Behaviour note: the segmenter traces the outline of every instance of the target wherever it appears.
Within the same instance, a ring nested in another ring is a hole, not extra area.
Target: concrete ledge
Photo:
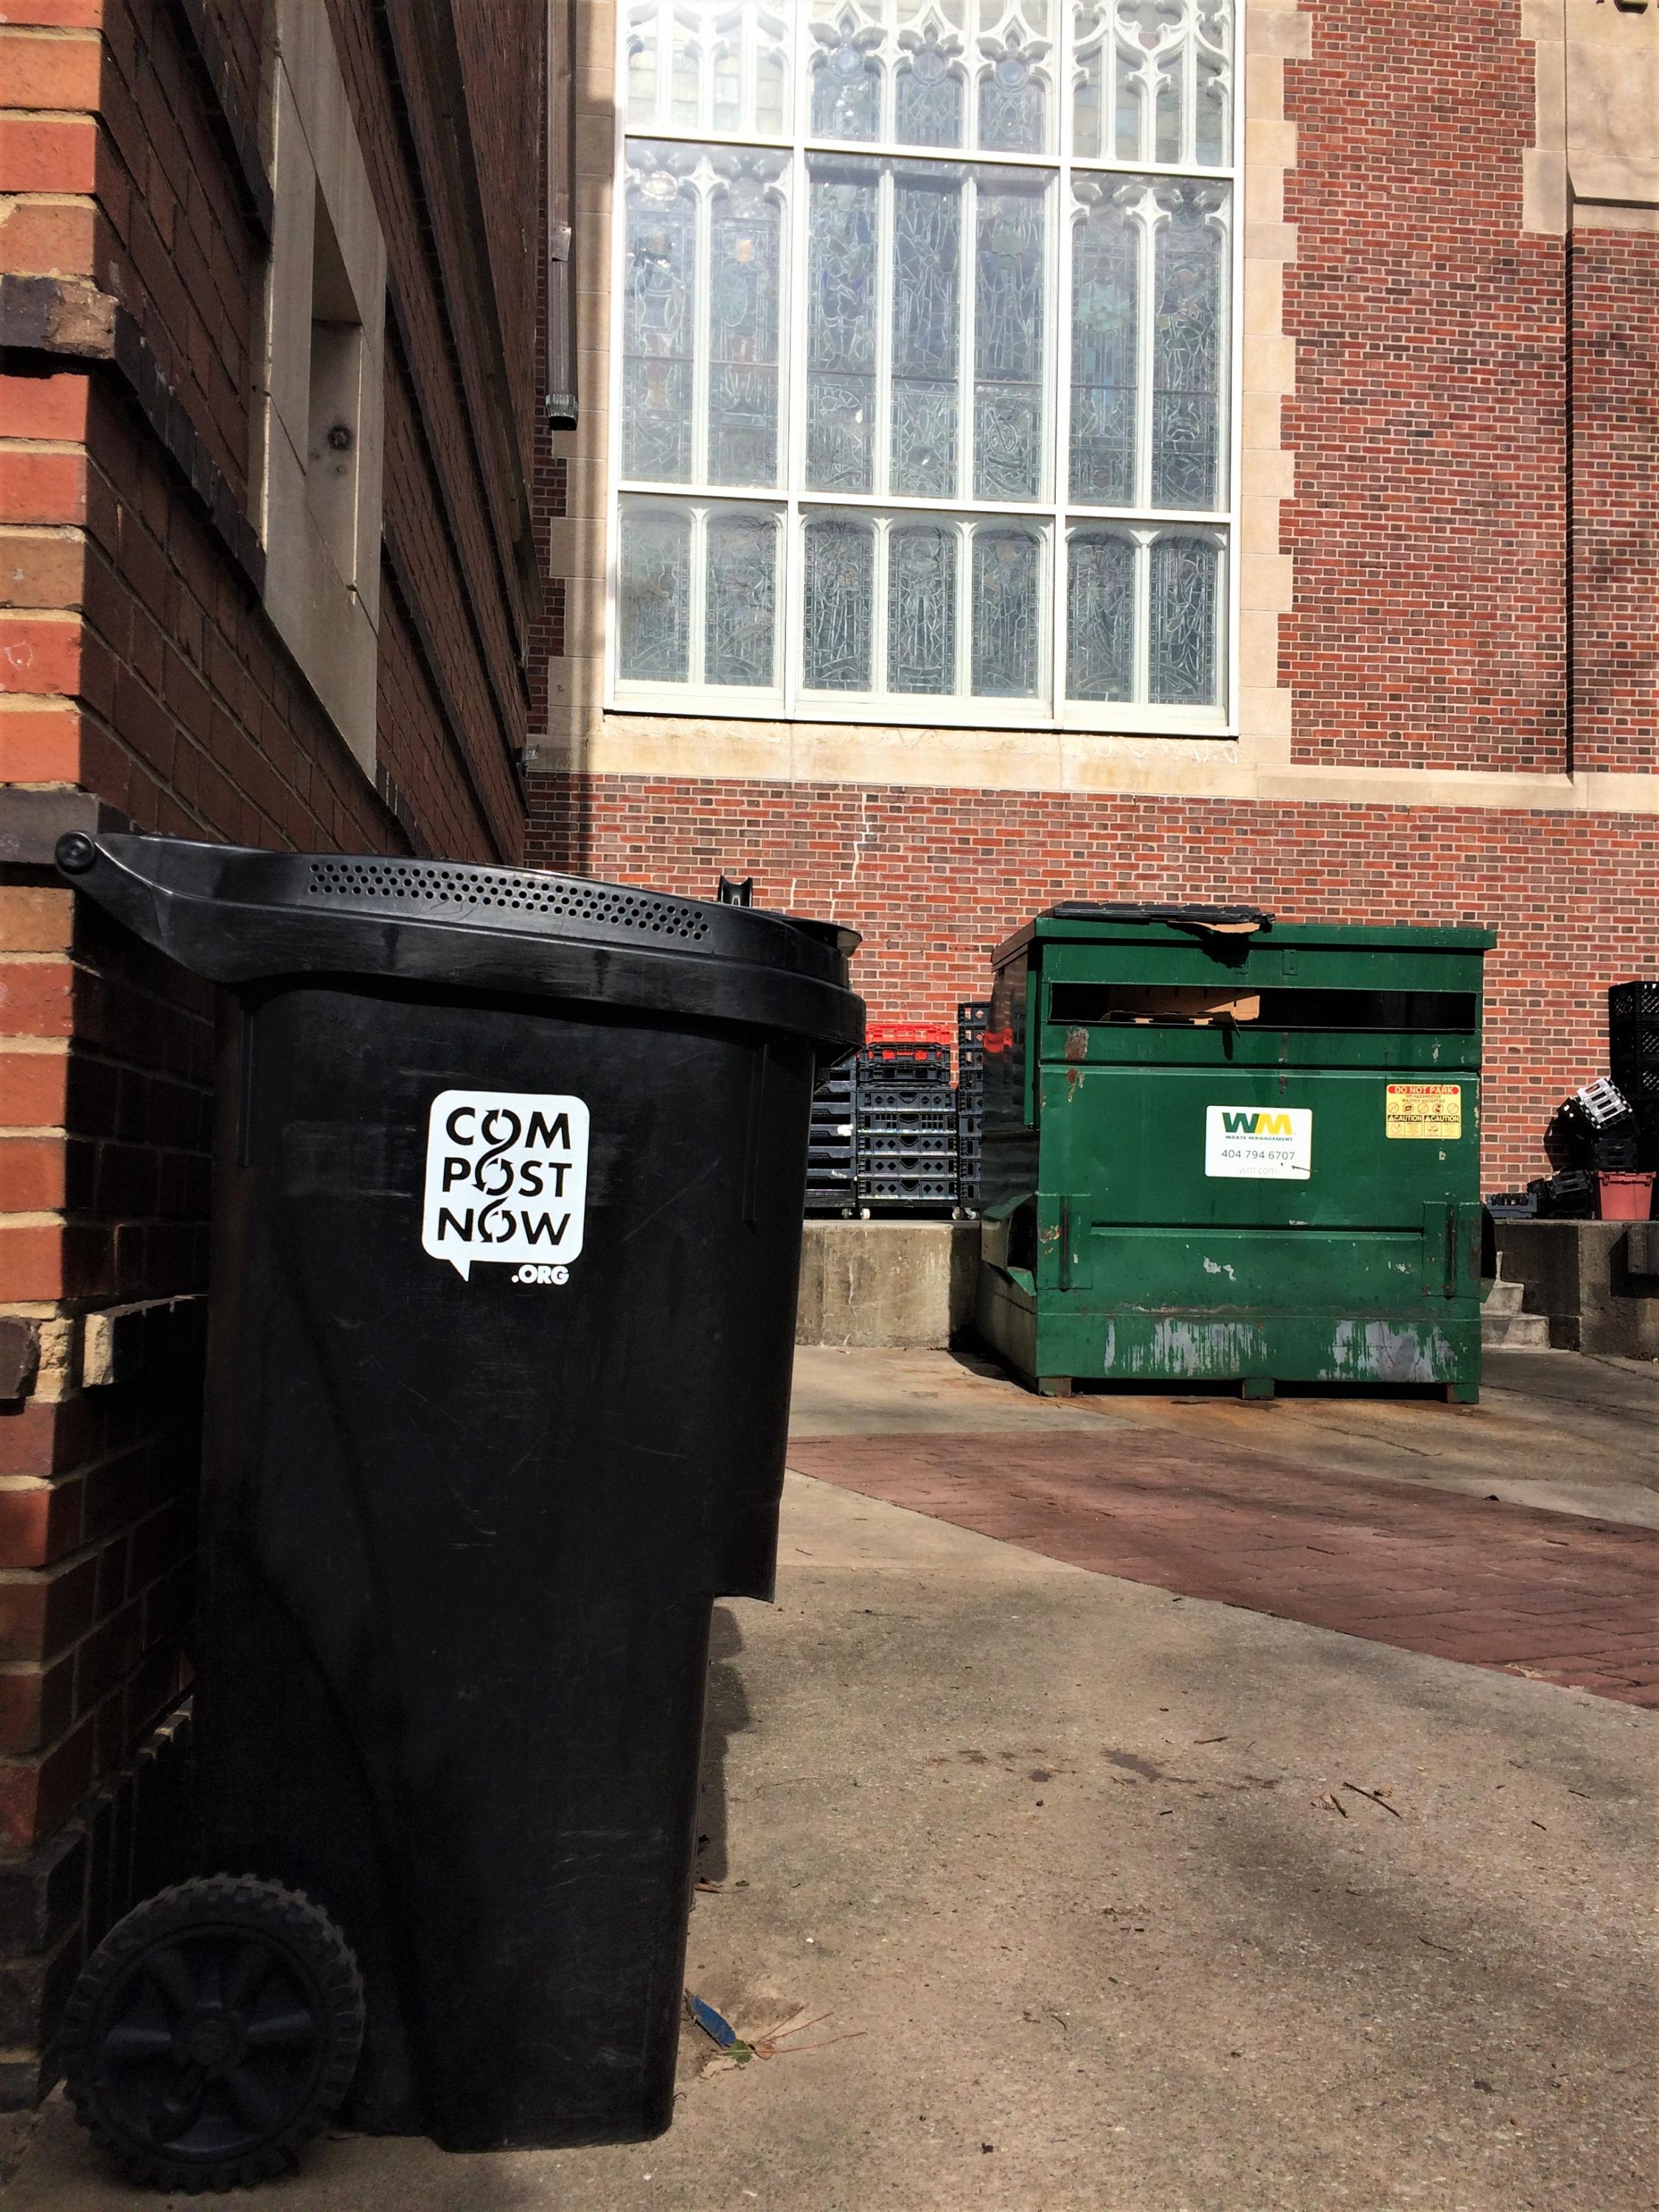
[[[981,1242],[978,1221],[808,1219],[805,1224],[796,1337],[797,1344],[867,1347],[944,1347],[971,1322]]]
[[[1547,1316],[1551,1345],[1558,1348],[1616,1357],[1659,1359],[1659,1275],[1652,1272],[1655,1223],[1546,1221],[1498,1221],[1493,1225],[1503,1277],[1524,1285],[1524,1309]]]

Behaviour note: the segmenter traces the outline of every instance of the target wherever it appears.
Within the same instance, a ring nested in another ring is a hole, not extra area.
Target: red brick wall
[[[18,545],[12,593],[48,592],[51,605],[0,613],[9,664],[0,703],[0,775],[11,782],[77,784],[94,790],[146,828],[258,844],[396,846],[395,831],[364,777],[327,726],[296,671],[145,427],[108,382],[76,368],[0,379],[6,425],[19,443],[0,443],[0,522],[43,527]]]
[[[985,995],[990,950],[1036,911],[1061,897],[1242,900],[1262,904],[1286,921],[1489,926],[1499,937],[1487,965],[1484,1179],[1493,1188],[1548,1171],[1541,1143],[1550,1115],[1566,1091],[1605,1068],[1605,985],[1616,979],[1659,972],[1659,822],[1619,817],[811,785],[551,777],[535,785],[532,857],[540,864],[709,897],[720,874],[756,877],[756,902],[836,918],[865,933],[854,974],[875,1018],[952,1019],[957,1000]]]
[[[0,1273],[7,1299],[43,1311],[67,1299],[66,1317],[42,1319],[42,1369],[33,1394],[0,1415],[0,1849],[24,1849],[58,1826],[94,1783],[111,1775],[179,1688],[178,1635],[191,1609],[198,1392],[182,1390],[163,1335],[193,1318],[180,1308],[152,1326],[149,1359],[128,1356],[125,1376],[85,1389],[84,1314],[112,1304],[200,1292],[205,1285],[206,1140],[213,994],[205,985],[183,988],[168,963],[133,942],[64,888],[0,888],[0,1198],[9,1210],[0,1225]]]
[[[1659,413],[1654,400],[1659,373],[1659,235],[1575,228],[1571,242],[1572,733],[1577,769],[1651,773],[1656,766],[1656,726],[1659,721]]]
[[[422,611],[420,637],[404,620],[382,621],[380,636],[381,714],[377,733],[380,756],[403,789],[423,788],[416,811],[422,848],[449,858],[514,860],[520,854],[524,823],[522,798],[511,754],[524,742],[526,703],[523,672],[505,635],[485,635],[477,602],[492,597],[456,554],[446,521],[449,511],[419,387],[398,349],[388,349],[383,499],[396,531],[395,602]],[[417,738],[398,713],[384,711],[390,698],[423,694],[433,709]],[[453,705],[447,715],[438,706],[437,684]]]
[[[521,656],[527,617],[519,585],[514,528],[517,511],[505,471],[517,434],[495,435],[492,392],[469,320],[465,272],[481,251],[445,186],[445,130],[423,75],[412,0],[328,0],[346,84],[386,245],[391,289],[398,307],[388,359],[409,346],[403,365],[410,378],[432,506],[428,526],[464,591],[459,621],[433,629],[434,650],[453,695],[462,692],[467,661],[476,662],[488,685],[489,711],[466,719],[457,735],[472,753],[479,782],[512,795],[495,836],[516,846],[522,823],[509,756],[522,744],[528,691]],[[520,188],[534,209],[537,171],[532,165]],[[531,374],[528,356],[513,360],[515,378]]]
[[[0,102],[25,112],[7,119],[0,167],[0,190],[25,193],[0,222],[0,268],[86,279],[125,304],[236,497],[247,496],[248,417],[259,264],[258,240],[225,205],[231,190],[222,155],[209,129],[172,9],[154,0],[71,0],[54,8],[38,0],[6,9],[7,27],[0,27]]]
[[[453,0],[453,15],[483,193],[490,261],[507,358],[513,371],[516,428],[526,468],[541,397],[532,368],[537,349],[538,281],[544,238],[537,197],[525,187],[539,175],[543,157],[542,68],[547,13],[546,0]]]
[[[1520,37],[1520,0],[1470,0],[1453,9],[1410,0],[1322,0],[1314,14],[1312,59],[1285,64],[1286,115],[1297,126],[1296,166],[1286,179],[1285,218],[1296,225],[1296,258],[1285,268],[1284,330],[1297,341],[1297,394],[1284,405],[1285,443],[1297,451],[1297,496],[1282,509],[1281,544],[1296,558],[1294,610],[1281,625],[1281,680],[1294,687],[1295,757],[1311,762],[1559,771],[1565,768],[1565,260],[1562,240],[1522,233],[1522,156],[1534,132],[1534,47]]]

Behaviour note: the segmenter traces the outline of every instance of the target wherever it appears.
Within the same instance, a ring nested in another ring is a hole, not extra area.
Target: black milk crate
[[[920,1041],[884,1041],[866,1046],[858,1057],[858,1078],[860,1087],[879,1085],[913,1085],[932,1083],[950,1084],[951,1053],[949,1045]]]
[[[1610,987],[1607,994],[1609,1027],[1633,1022],[1659,1022],[1659,980],[1630,981]]]
[[[1609,1020],[1609,1067],[1614,1081],[1621,1090],[1626,1089],[1623,1071],[1659,1065],[1659,1018]]]
[[[1550,1177],[1533,1180],[1527,1188],[1537,1198],[1539,1215],[1547,1218],[1591,1218],[1595,1211],[1595,1188],[1593,1173],[1583,1170],[1565,1170]]]
[[[983,1041],[990,1011],[988,1001],[961,1002],[957,1007],[957,1055],[958,1086],[963,1090],[982,1087],[984,1055]]]
[[[1638,1170],[1638,1133],[1635,1115],[1625,1115],[1610,1128],[1595,1133],[1589,1142],[1589,1163],[1592,1170],[1607,1172],[1629,1172]]]
[[[889,1162],[927,1173],[924,1162],[953,1160],[957,1150],[953,1133],[946,1128],[937,1132],[897,1131],[888,1133],[860,1132],[858,1155],[860,1170],[867,1168],[874,1172],[887,1172]]]
[[[1613,1079],[1633,1108],[1646,1103],[1659,1101],[1659,1056],[1635,1063],[1624,1062],[1614,1054],[1612,1065]]]
[[[1529,1190],[1489,1194],[1483,1203],[1494,1220],[1530,1218],[1536,1218],[1539,1209],[1539,1199],[1536,1191]]]
[[[899,1084],[881,1080],[860,1085],[857,1095],[860,1111],[904,1112],[912,1110],[933,1111],[953,1107],[956,1093],[949,1083]]]
[[[906,1172],[861,1174],[857,1185],[860,1205],[896,1205],[954,1207],[958,1202],[958,1181],[954,1171],[941,1173]]]
[[[908,1127],[928,1128],[950,1126],[957,1119],[955,1093],[941,1090],[927,1103],[889,1109],[878,1098],[860,1100],[854,1120],[857,1128],[893,1128]]]
[[[855,1126],[860,1142],[867,1136],[938,1133],[948,1134],[953,1128],[957,1118],[947,1092],[945,1103],[930,1109],[908,1109],[899,1112],[886,1112],[878,1107],[864,1106],[856,1118]]]

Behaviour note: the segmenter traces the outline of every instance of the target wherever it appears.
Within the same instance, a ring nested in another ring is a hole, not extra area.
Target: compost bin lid
[[[143,835],[70,833],[56,848],[63,875],[139,936],[193,972],[232,987],[280,977],[328,975],[607,1004],[777,1027],[840,1053],[863,1042],[864,1005],[849,987],[848,960],[860,937],[837,924],[552,873],[436,860],[275,852]]]

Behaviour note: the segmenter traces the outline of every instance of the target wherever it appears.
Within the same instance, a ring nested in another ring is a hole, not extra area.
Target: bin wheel
[[[356,2066],[364,2030],[363,1989],[355,1957],[330,1917],[301,1893],[254,1878],[218,1875],[190,1881],[152,1896],[118,1923],[86,1963],[68,2004],[61,2049],[66,2086],[80,2120],[126,2179],[186,2194],[248,2185],[285,2171],[339,2106]]]

